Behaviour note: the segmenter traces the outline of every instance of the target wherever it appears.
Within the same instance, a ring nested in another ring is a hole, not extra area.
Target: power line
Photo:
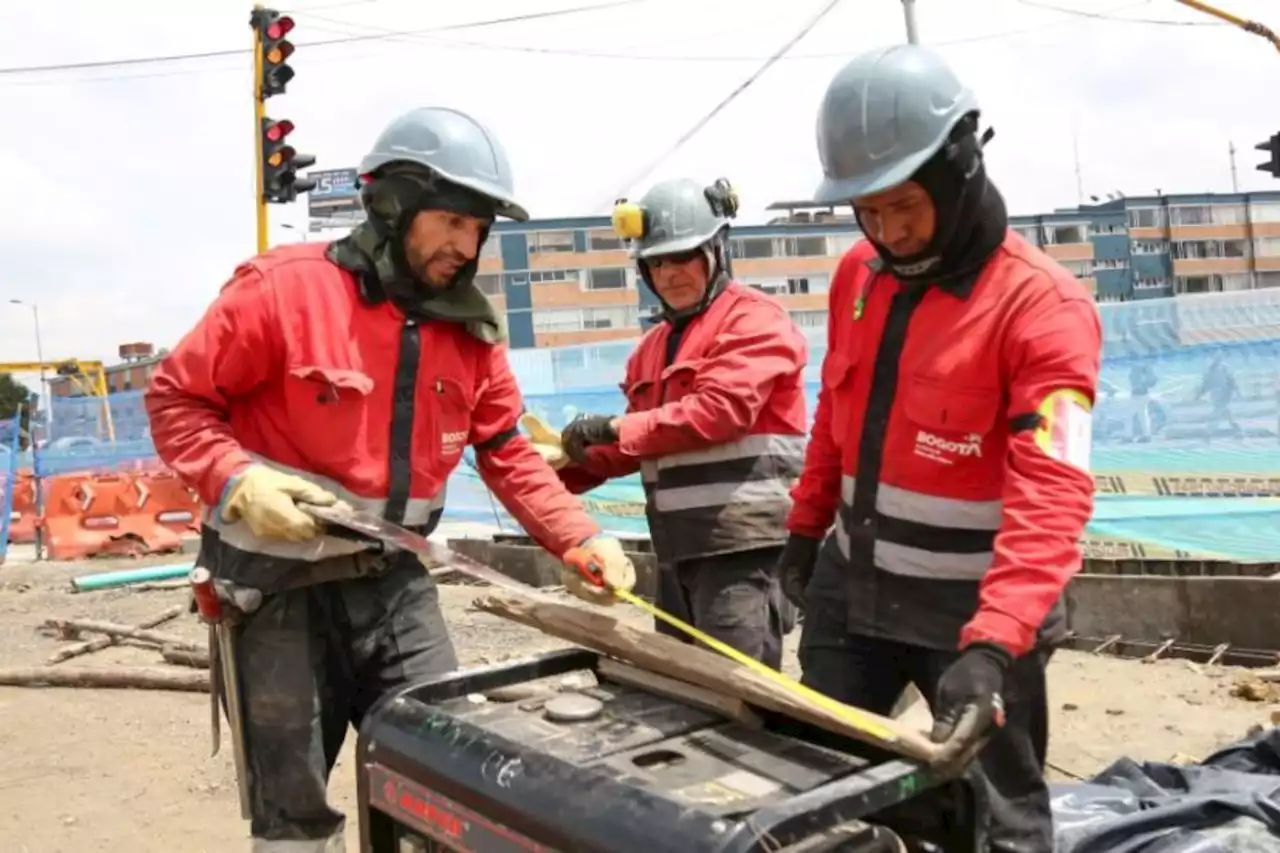
[[[1022,5],[1029,7],[1068,15],[1112,22],[1137,24],[1188,27],[1219,27],[1227,25],[1221,22],[1199,21],[1181,21],[1166,19],[1134,18],[1117,16],[1112,12],[1094,12],[1059,6],[1035,0],[1016,0]],[[1147,0],[1143,5],[1147,5],[1151,0]]]
[[[680,137],[671,146],[640,169],[610,197],[592,209],[603,209],[653,171],[658,165],[677,151],[731,103],[759,79],[793,47],[806,37],[842,0],[830,0],[825,5],[755,71]]]
[[[711,63],[761,62],[771,57],[759,54],[735,55],[626,53],[504,44],[427,36],[444,29],[455,30],[508,22],[513,19],[500,19],[495,22],[478,22],[424,30],[381,30],[375,33],[359,34],[333,28],[316,28],[346,34],[340,38],[307,43],[303,46],[353,43],[360,41],[386,40],[435,45],[445,49],[461,49],[572,57],[586,59],[652,62]],[[6,85],[40,86],[154,79],[201,74],[240,72],[239,65],[214,68],[191,68],[149,73],[94,76],[77,78],[12,82]],[[1048,23],[947,40],[929,42],[930,48],[945,48],[1000,40],[1052,30],[1061,31],[1063,24]],[[1141,0],[1102,12],[1080,16],[1080,23],[1091,21],[1117,21],[1127,23],[1144,23],[1141,19],[1111,17],[1117,13],[1149,4],[1150,0]],[[851,53],[844,51],[791,54],[777,58],[780,62],[829,60],[847,58]],[[370,53],[321,58],[313,62],[350,61],[369,58]],[[212,58],[244,54],[243,50],[215,52],[207,56]],[[204,55],[188,55],[157,59],[159,61],[200,58]],[[38,69],[0,69],[0,73],[25,71]],[[341,22],[346,25],[370,29],[369,25]],[[64,69],[68,66],[51,66],[50,69]],[[590,11],[602,7],[584,7]]]
[[[612,0],[612,2],[464,23],[410,30],[351,35],[296,44],[296,48],[309,48],[385,39],[390,37],[486,27],[609,9],[646,2],[649,0]],[[252,47],[169,55],[51,64],[47,65],[0,68],[0,76],[23,74],[130,67],[204,59],[246,55],[252,53]]]

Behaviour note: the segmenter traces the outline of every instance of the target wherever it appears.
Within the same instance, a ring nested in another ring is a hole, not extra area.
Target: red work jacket
[[[280,247],[241,264],[205,315],[158,366],[145,397],[152,435],[159,457],[196,490],[209,508],[220,503],[229,478],[256,460],[323,485],[344,500],[404,525],[428,530],[436,525],[444,505],[446,482],[469,444],[477,448],[477,464],[484,481],[538,543],[559,556],[599,530],[515,426],[523,404],[503,348],[480,341],[456,323],[412,320],[387,300],[363,295],[354,275],[325,258],[326,245],[314,243]],[[243,522],[227,524],[212,510],[205,523],[239,550],[309,561],[352,551],[360,546],[328,536],[310,544],[257,541]]]
[[[1087,469],[1090,415],[1100,368],[1101,330],[1097,309],[1084,287],[1056,262],[1011,231],[976,279],[962,289],[906,289],[885,269],[866,240],[853,247],[839,263],[830,294],[829,341],[815,421],[788,526],[797,533],[820,538],[835,521],[834,546],[845,566],[851,630],[934,647],[953,648],[977,641],[993,642],[1019,656],[1032,647],[1081,560],[1079,542],[1092,510],[1093,481]]]
[[[801,469],[806,418],[802,371],[808,358],[806,341],[780,303],[757,291],[732,282],[702,312],[677,331],[670,322],[661,322],[647,332],[628,361],[622,389],[628,401],[617,445],[590,447],[588,464],[562,469],[561,476],[575,493],[585,491],[609,479],[642,471],[651,536],[657,557],[665,563],[775,546],[786,540],[785,519],[790,506],[789,491]]]

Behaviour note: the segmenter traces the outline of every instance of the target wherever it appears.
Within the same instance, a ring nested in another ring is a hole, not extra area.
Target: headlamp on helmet
[[[615,204],[612,215],[612,228],[621,239],[628,240],[638,240],[644,237],[646,230],[644,210],[639,204],[623,198],[618,200]]]
[[[739,209],[739,198],[736,190],[731,184],[727,178],[719,178],[710,186],[705,189],[704,193],[714,214],[725,219],[734,219]]]

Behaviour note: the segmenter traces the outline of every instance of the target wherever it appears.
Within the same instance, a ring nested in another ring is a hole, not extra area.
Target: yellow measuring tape
[[[878,721],[855,709],[834,700],[812,689],[734,648],[710,636],[655,606],[632,592],[615,589],[611,590],[616,597],[644,611],[655,618],[668,624],[692,638],[791,692],[805,698],[855,728],[888,743],[897,743],[897,735]]]

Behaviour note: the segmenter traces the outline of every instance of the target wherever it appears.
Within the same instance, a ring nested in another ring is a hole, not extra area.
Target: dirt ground
[[[9,853],[78,853],[85,850],[142,853],[219,853],[248,849],[246,825],[240,821],[229,747],[210,759],[209,702],[205,694],[126,690],[0,687],[0,849]],[[1052,664],[1050,678],[1054,714],[1050,759],[1058,772],[1088,776],[1121,756],[1165,761],[1177,753],[1197,757],[1244,734],[1253,724],[1265,724],[1276,707],[1231,697],[1230,690],[1241,671],[1221,667],[1200,668],[1178,661],[1143,663],[1064,652]],[[39,665],[63,643],[38,629],[45,619],[79,617],[136,624],[186,600],[184,591],[69,593],[69,577],[122,566],[101,563],[13,565],[0,569],[0,667]],[[477,587],[444,586],[442,597],[463,664],[497,663],[558,646],[557,641],[495,617],[468,611]],[[330,785],[333,801],[351,816],[348,850],[357,851],[352,735]],[[142,647],[116,647],[60,666],[159,665],[158,651]],[[198,640],[205,635],[194,617],[183,617],[159,629]],[[788,662],[794,670],[794,635]]]

